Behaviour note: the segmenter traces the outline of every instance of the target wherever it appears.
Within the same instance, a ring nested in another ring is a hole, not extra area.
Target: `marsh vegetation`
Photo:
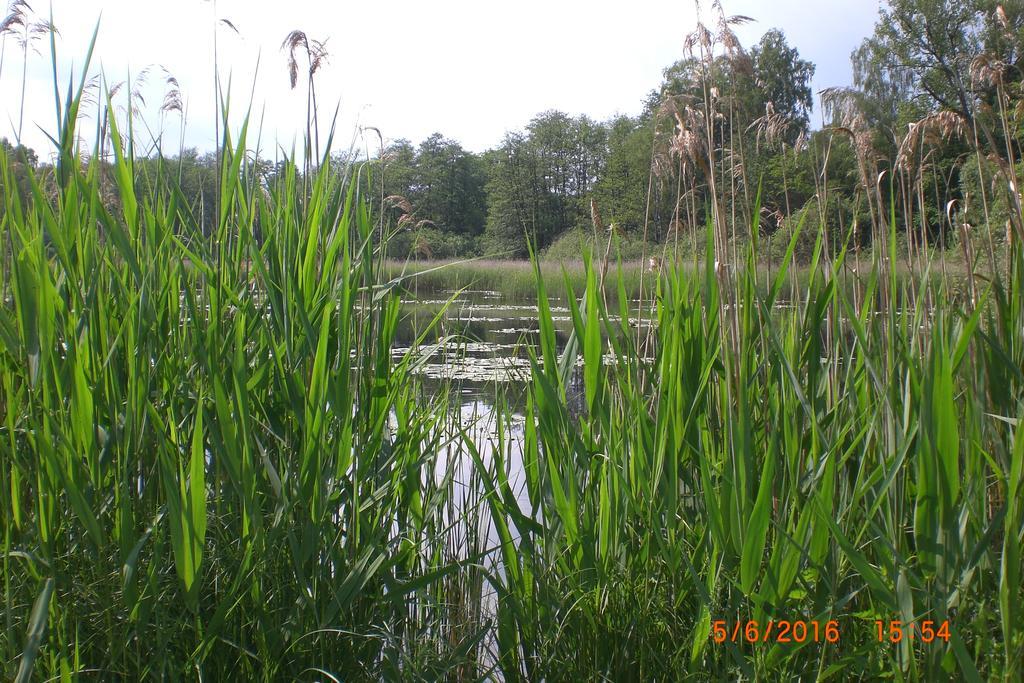
[[[90,92],[88,63],[58,103],[54,164],[40,164],[15,145],[0,149],[0,472],[3,570],[0,675],[22,681],[62,678],[202,680],[654,680],[785,679],[1018,680],[1024,673],[1024,505],[1024,260],[1018,178],[1020,73],[982,60],[988,80],[968,111],[926,113],[909,131],[884,169],[856,92],[840,98],[851,125],[821,131],[817,149],[848,147],[857,174],[848,194],[832,197],[824,165],[812,204],[768,230],[767,198],[788,196],[743,165],[734,103],[714,80],[744,62],[724,13],[717,26],[702,26],[686,41],[688,92],[667,92],[658,106],[674,120],[645,183],[672,169],[671,235],[641,241],[642,262],[621,248],[625,236],[602,220],[600,199],[590,203],[579,262],[563,271],[531,252],[534,233],[521,231],[530,264],[412,264],[389,249],[417,220],[410,200],[389,193],[383,160],[332,156],[333,133],[321,137],[313,83],[325,46],[293,32],[285,44],[293,84],[308,70],[306,157],[271,165],[252,154],[250,127],[219,122],[213,194],[198,199],[185,187],[187,160],[137,154],[130,106],[120,113],[107,89],[91,148],[80,141],[79,110]],[[962,157],[998,179],[975,199],[929,197],[944,130],[970,150]],[[717,622],[835,621],[840,637],[786,643],[717,637]],[[997,33],[985,49],[1017,44],[1022,16],[994,9],[974,18]],[[889,638],[891,622],[949,624],[946,635],[926,642]],[[774,144],[796,146],[799,132],[766,113],[763,131],[780,133]]]

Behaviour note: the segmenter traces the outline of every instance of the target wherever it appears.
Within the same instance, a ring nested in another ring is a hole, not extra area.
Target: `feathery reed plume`
[[[18,27],[26,27],[28,23],[28,15],[32,10],[29,4],[21,0],[17,0],[9,5],[7,16],[0,23],[0,35],[16,35]]]
[[[0,23],[0,36],[4,42],[0,46],[0,75],[3,70],[4,45],[8,37],[14,37],[22,52],[21,101],[16,135],[16,139],[20,142],[23,126],[25,103],[25,97],[27,82],[27,70],[29,47],[34,53],[39,54],[35,44],[43,35],[60,35],[56,27],[50,20],[42,20],[32,21],[30,16],[33,11],[30,5],[22,0],[16,0],[9,7],[8,15]]]
[[[326,41],[311,40],[302,30],[293,30],[286,37],[281,45],[281,49],[287,52],[288,58],[287,64],[290,86],[294,89],[297,85],[299,67],[296,52],[301,46],[305,51],[308,64],[308,72],[310,79],[326,62],[329,56],[326,46]]]
[[[379,143],[379,147],[383,150],[384,146],[384,139],[383,135],[381,131],[378,127],[374,126],[360,126],[360,133],[368,131],[375,133],[378,139]]]
[[[677,110],[672,113],[676,122],[675,133],[670,142],[669,150],[672,155],[686,163],[691,163],[697,165],[706,173],[710,172],[707,156],[706,137],[704,133],[705,123],[702,113],[695,108],[687,105],[681,111]]]
[[[433,251],[427,238],[421,234],[417,234],[414,239],[413,245],[411,250],[414,257],[429,260],[433,258]]]
[[[397,208],[401,210],[403,214],[412,214],[413,210],[412,206],[408,199],[400,195],[390,195],[384,198],[384,202],[385,208]]]
[[[998,21],[1001,27],[1005,30],[1009,30],[1010,26],[1010,23],[1006,13],[1005,8],[1001,5],[997,5],[995,12]]]
[[[819,92],[825,117],[831,121],[831,127],[834,132],[848,135],[853,143],[859,160],[863,163],[872,162],[877,154],[871,139],[871,131],[863,110],[863,94],[853,88],[827,88]]]
[[[730,147],[723,147],[720,149],[722,161],[726,164],[726,174],[737,182],[735,189],[740,188],[744,181],[745,175],[745,171],[743,159],[739,152]]]
[[[0,35],[8,35],[13,34],[16,27],[22,25],[22,19],[20,15],[16,13],[13,13],[6,16],[0,23]]]
[[[326,41],[320,41],[314,40],[310,42],[311,50],[311,58],[309,68],[309,74],[311,78],[327,61],[329,56],[326,46]]]
[[[329,57],[325,41],[311,39],[302,30],[292,30],[285,38],[281,45],[281,50],[287,52],[287,63],[289,80],[292,90],[297,86],[298,74],[298,61],[295,53],[302,47],[306,54],[308,68],[307,89],[306,136],[309,149],[319,158],[320,154],[319,133],[317,122],[318,111],[314,76],[327,61]],[[310,161],[307,156],[305,163],[308,176]]]
[[[970,74],[972,82],[976,85],[981,84],[991,87],[998,87],[1004,85],[1005,77],[1009,67],[1005,61],[990,53],[984,52],[973,59],[970,66]]]
[[[38,36],[47,35],[52,33],[60,36],[60,32],[52,22],[48,20],[41,20],[31,25],[31,34]]]
[[[299,30],[292,30],[286,37],[280,48],[287,51],[288,55],[287,65],[290,85],[292,89],[296,88],[298,75],[298,64],[296,56],[296,52],[299,47],[303,47],[308,51],[308,41],[305,33]]]
[[[756,119],[747,127],[747,132],[756,128],[756,137],[755,141],[756,149],[760,149],[762,142],[767,146],[777,145],[783,141],[786,132],[791,124],[791,120],[783,114],[776,112],[774,102],[768,101],[765,105],[765,113]]]
[[[146,107],[146,101],[143,89],[147,83],[151,71],[155,66],[151,64],[143,68],[132,82],[130,97],[133,113],[137,114],[139,111],[138,103]]]
[[[100,83],[100,75],[96,74],[87,81],[82,92],[80,107],[78,112],[79,118],[83,117],[89,107],[97,105],[98,101],[98,95]]]
[[[596,236],[600,234],[604,233],[605,229],[599,209],[595,200],[591,197],[590,204],[592,225]]]
[[[864,192],[872,227],[872,241],[883,236],[882,227],[885,222],[884,204],[882,199],[881,176],[878,172],[878,159],[880,155],[874,146],[871,130],[864,113],[864,93],[852,88],[828,88],[819,92],[825,118],[831,121],[831,132],[849,137],[855,154],[860,182]]]
[[[166,92],[160,110],[165,113],[174,112],[182,113],[183,107],[179,82],[174,76],[168,73],[165,80]]]
[[[913,159],[923,144],[936,145],[955,137],[965,138],[967,134],[967,122],[961,114],[951,111],[940,111],[909,124],[908,131],[900,145],[896,158],[895,167],[909,172],[915,167]]]
[[[801,130],[793,145],[793,150],[794,154],[801,152],[806,150],[809,144],[809,136],[806,130]]]

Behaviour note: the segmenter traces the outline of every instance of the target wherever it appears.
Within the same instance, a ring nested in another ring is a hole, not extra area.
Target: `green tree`
[[[546,248],[562,233],[574,227],[589,226],[589,201],[605,171],[608,159],[608,128],[584,116],[572,117],[560,111],[546,111],[533,118],[524,132],[508,134],[499,148],[488,155],[488,195],[487,237],[492,249],[520,256],[526,255],[526,239],[530,238],[538,249]]]
[[[797,49],[788,45],[784,33],[776,28],[766,33],[751,52],[756,95],[760,101],[762,112],[769,102],[773,111],[785,121],[781,136],[786,143],[793,144],[798,136],[807,130],[809,125],[809,115],[813,107],[811,84],[815,71],[815,64],[801,58]]]
[[[476,251],[471,242],[483,232],[486,221],[486,170],[483,158],[466,150],[456,141],[435,132],[416,147],[406,139],[397,140],[385,149],[381,158],[374,161],[374,173],[383,175],[383,195],[403,198],[389,202],[397,219],[403,219],[404,232],[415,230],[416,236],[402,239],[395,243],[394,255],[414,248],[419,252],[437,255],[464,255],[468,251]]]
[[[383,178],[385,195],[400,195],[406,197],[412,192],[415,184],[416,166],[416,150],[413,144],[407,139],[399,139],[392,143],[383,151],[382,158],[378,160],[377,171]]]
[[[922,99],[927,110],[943,109],[958,113],[968,121],[974,120],[977,108],[976,95],[981,84],[971,74],[971,66],[982,53],[989,53],[1012,67],[1020,64],[1020,39],[1024,30],[1024,10],[1018,2],[998,3],[992,0],[888,0],[887,6],[882,8],[872,36],[866,38],[852,55],[855,85],[875,103],[882,123],[895,123],[900,103],[909,99]]]
[[[620,116],[608,123],[608,153],[603,172],[594,189],[594,196],[605,220],[615,224],[625,232],[638,232],[642,230],[646,216],[647,197],[651,168],[651,153],[653,141],[653,131],[650,118],[635,118]]]
[[[521,258],[527,255],[527,239],[539,246],[546,246],[555,231],[552,220],[554,214],[553,199],[542,181],[538,156],[528,137],[521,133],[507,133],[500,147],[486,154],[488,175],[487,189],[488,207],[486,234],[489,250],[511,257]]]
[[[414,180],[408,197],[421,216],[433,222],[436,227],[447,232],[476,235],[483,231],[485,220],[484,206],[485,202],[484,188],[486,181],[483,165],[475,155],[463,149],[459,143],[435,133],[421,143],[416,154]]]

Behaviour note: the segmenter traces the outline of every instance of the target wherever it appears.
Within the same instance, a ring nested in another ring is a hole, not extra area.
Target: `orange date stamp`
[[[837,644],[842,636],[838,620],[821,621],[817,620],[781,620],[771,619],[765,621],[737,620],[712,620],[710,636],[716,643],[771,643],[775,644],[792,643],[798,644],[809,643]],[[937,641],[949,643],[951,631],[949,620],[938,621],[930,620],[908,621],[876,619],[873,635],[879,643],[897,644],[905,640],[928,644]]]
[[[711,637],[717,643],[729,642],[764,643],[798,643],[816,642],[837,643],[840,639],[839,622],[834,620],[824,622],[816,620],[777,620],[771,619],[766,622],[759,622],[755,620],[741,620],[730,623],[725,620],[716,620],[712,622]]]

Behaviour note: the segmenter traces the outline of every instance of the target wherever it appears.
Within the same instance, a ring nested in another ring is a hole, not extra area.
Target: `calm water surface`
[[[446,381],[460,393],[462,407],[493,403],[497,392],[502,391],[512,406],[521,406],[530,367],[528,350],[539,345],[538,310],[535,299],[517,299],[487,290],[465,290],[461,292],[445,291],[422,294],[405,302],[398,338],[399,345],[392,351],[399,357],[408,353],[420,330],[427,326],[448,302],[448,307],[435,333],[415,351],[420,362],[417,372],[426,378],[428,388]],[[572,328],[571,315],[566,300],[551,298],[550,303],[559,351],[567,344]],[[636,310],[638,302],[631,302],[631,308]],[[642,321],[631,319],[634,324]]]
[[[416,371],[423,379],[428,392],[446,384],[455,398],[459,424],[476,445],[484,462],[489,466],[493,464],[499,436],[494,405],[500,397],[511,409],[511,423],[502,425],[504,441],[503,464],[525,513],[528,504],[522,472],[523,411],[530,369],[529,350],[534,349],[538,354],[539,334],[538,310],[535,298],[514,298],[487,290],[464,290],[460,292],[450,291],[418,292],[404,300],[394,355],[400,357],[412,352],[416,361]],[[573,328],[567,300],[551,297],[550,304],[559,351],[565,347]],[[454,468],[454,480],[474,489],[471,456],[454,444],[448,450],[448,468]],[[430,324],[447,303],[447,308],[436,329],[418,348],[413,346],[420,332]],[[631,310],[637,310],[639,302],[631,302]],[[633,326],[647,321],[633,318]]]

